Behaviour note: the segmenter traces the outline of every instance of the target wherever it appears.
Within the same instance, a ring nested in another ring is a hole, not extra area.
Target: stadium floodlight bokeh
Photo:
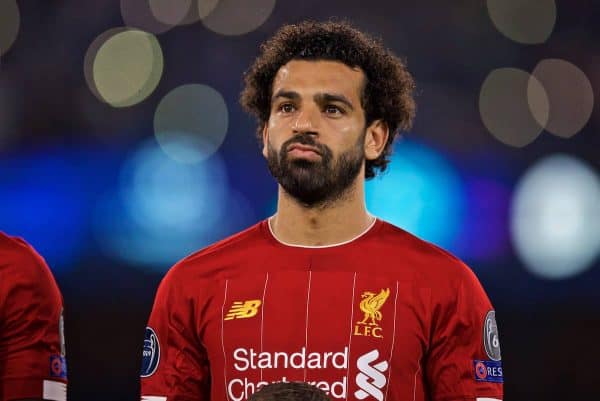
[[[194,2],[191,0],[148,0],[147,3],[153,16],[159,21],[169,26],[175,26],[183,22],[190,11]]]
[[[214,9],[215,9],[219,2],[219,0],[197,0],[198,5],[197,3],[198,13],[200,18],[205,18],[212,13]]]
[[[535,0],[531,1],[515,0],[487,0],[487,8],[490,17],[497,29],[504,35],[510,39],[519,43],[526,44],[537,44],[545,42],[550,36],[554,28],[557,16],[557,12],[556,5],[554,0]]]
[[[511,212],[511,228],[515,249],[528,270],[539,277],[550,279],[563,279],[579,274],[591,266],[600,254],[600,178],[592,168],[579,160],[568,155],[552,155],[541,160],[528,170],[517,185]]]
[[[222,144],[228,131],[229,115],[226,102],[221,94],[209,86],[198,84],[187,84],[172,90],[161,100],[157,107],[154,118],[154,129],[156,140],[167,155],[180,162],[187,163],[192,163],[204,160],[217,151]]]
[[[544,89],[537,79],[525,71],[514,68],[501,68],[492,71],[482,84],[479,100],[479,107],[482,121],[491,134],[497,139],[508,145],[516,147],[523,147],[534,141],[543,130],[543,127],[549,116],[549,102]]]
[[[463,176],[466,202],[466,210],[465,217],[458,234],[458,242],[454,248],[457,256],[472,264],[475,269],[485,263],[497,261],[510,251],[510,234],[508,224],[508,220],[511,195],[511,190],[506,184],[495,178],[478,174],[463,172]]]
[[[89,46],[84,63],[84,69],[90,90],[101,100],[115,107],[127,107],[141,102],[153,92],[160,81],[163,71],[163,57],[161,48],[156,37],[149,33],[134,29],[116,28],[102,34]]]
[[[64,274],[73,268],[88,247],[87,238],[88,221],[96,190],[95,185],[103,181],[90,182],[87,177],[91,175],[100,175],[106,168],[106,162],[96,154],[86,149],[76,149],[69,147],[54,147],[51,153],[31,152],[18,158],[13,156],[0,159],[0,230],[10,234],[23,237],[36,248],[48,262],[53,271]]]
[[[531,80],[542,84],[548,97],[550,111],[548,119],[541,119],[539,113],[532,113],[540,125],[544,126],[547,131],[560,137],[567,138],[571,137],[580,131],[587,123],[592,113],[594,104],[594,96],[591,84],[583,71],[573,64],[567,61],[559,59],[544,59],[539,62],[533,71]],[[535,103],[535,99],[530,99],[530,105]]]
[[[262,25],[270,16],[276,4],[276,0],[247,0],[243,1],[235,0],[219,0],[217,4],[207,14],[207,7],[199,0],[199,6],[200,12],[206,16],[201,19],[202,24],[207,28],[219,34],[226,35],[243,35],[256,29]],[[208,2],[211,6],[213,2]]]
[[[122,20],[126,26],[135,28],[155,34],[161,34],[173,28],[182,22],[186,18],[192,7],[192,0],[120,0],[120,8]]]
[[[0,4],[0,56],[6,53],[11,47],[17,38],[19,31],[21,19],[18,5],[16,1],[12,0],[3,0]]]
[[[84,75],[88,88],[98,100],[104,102],[103,98],[96,86],[94,71],[94,67],[99,50],[109,39],[121,33],[125,32],[129,29],[125,27],[116,27],[107,30],[98,35],[90,44],[87,49],[84,57],[83,64]]]
[[[451,250],[455,247],[460,225],[464,222],[465,202],[461,180],[452,166],[440,154],[424,145],[407,141],[399,141],[395,146],[388,169],[382,175],[366,182],[366,193],[367,209],[372,213],[426,240]]]
[[[117,259],[164,271],[179,259],[194,251],[215,241],[252,220],[254,214],[244,197],[229,188],[224,165],[219,155],[215,155],[201,163],[189,164],[180,163],[168,157],[153,139],[143,144],[123,163],[119,188],[106,194],[96,210],[95,224],[96,237],[108,255]],[[186,142],[179,145],[185,148]]]

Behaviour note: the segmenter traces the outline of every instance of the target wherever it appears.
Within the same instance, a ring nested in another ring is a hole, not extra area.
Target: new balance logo
[[[227,315],[225,316],[224,320],[240,319],[245,318],[250,318],[255,316],[258,312],[259,308],[261,304],[261,300],[250,300],[246,301],[234,301]]]
[[[359,357],[357,361],[357,366],[360,372],[356,377],[356,383],[360,390],[355,391],[355,395],[359,400],[363,400],[370,396],[374,397],[377,401],[382,401],[384,397],[382,390],[386,384],[387,380],[386,376],[382,373],[388,369],[388,364],[386,360],[373,364],[379,357],[379,353],[376,349]]]

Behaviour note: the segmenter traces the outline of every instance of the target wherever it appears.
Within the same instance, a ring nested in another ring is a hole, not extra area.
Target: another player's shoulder
[[[21,277],[29,277],[36,280],[47,277],[49,273],[48,268],[44,260],[31,245],[21,238],[8,235],[0,231],[0,272],[13,276],[17,275]]]
[[[418,269],[420,274],[426,275],[430,278],[470,280],[474,277],[472,270],[463,262],[457,257],[440,247],[422,239],[390,223],[384,221],[383,226],[379,233],[379,237],[383,245],[386,249],[386,256],[398,255],[402,260]]]
[[[21,238],[15,237],[0,233],[0,299],[7,299],[7,293],[14,299],[22,296],[23,302],[50,305],[60,305],[60,292],[48,266],[42,257],[36,252],[34,248]]]
[[[1,231],[0,232],[0,251],[3,256],[18,256],[30,253],[32,247],[25,241],[22,238],[9,235]]]
[[[256,224],[242,231],[228,237],[200,250],[182,259],[171,268],[169,272],[169,276],[177,276],[178,278],[194,276],[195,277],[212,277],[220,271],[233,266],[238,266],[245,261],[252,258],[253,255],[258,255],[263,254],[261,251],[268,243],[263,232],[263,221]]]

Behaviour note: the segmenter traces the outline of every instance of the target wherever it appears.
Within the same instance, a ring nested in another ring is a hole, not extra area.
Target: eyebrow
[[[337,102],[344,104],[349,108],[354,111],[354,108],[352,104],[349,99],[348,99],[344,96],[340,94],[320,93],[319,93],[314,96],[315,100],[320,103],[324,103]]]
[[[284,98],[294,100],[296,100],[300,98],[300,94],[298,92],[285,90],[282,89],[273,95],[271,101],[273,102],[278,98]]]
[[[316,102],[321,103],[335,102],[339,102],[354,110],[352,102],[343,95],[339,94],[323,93],[316,93],[313,98]],[[271,100],[273,102],[279,98],[284,98],[292,100],[297,100],[301,98],[300,94],[295,91],[286,90],[282,89],[274,94]]]

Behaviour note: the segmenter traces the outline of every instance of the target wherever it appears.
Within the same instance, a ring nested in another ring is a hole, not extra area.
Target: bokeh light
[[[108,254],[121,260],[143,265],[164,272],[179,259],[242,228],[255,217],[247,201],[238,192],[230,192],[222,160],[216,155],[202,163],[191,165],[181,164],[167,157],[155,142],[151,141],[142,145],[123,165],[120,187],[117,193],[108,194],[98,207],[95,218],[95,223],[98,240]]]
[[[556,19],[556,5],[554,0],[487,0],[487,6],[488,12],[493,23],[500,32],[511,40],[524,44],[537,44],[545,42],[552,33]]]
[[[12,46],[18,35],[20,24],[20,15],[19,8],[16,1],[12,0],[2,0],[0,3],[0,56],[5,54]]]
[[[112,28],[102,33],[95,38],[87,49],[84,59],[84,74],[88,88],[100,101],[104,102],[104,100],[98,91],[94,78],[94,72],[93,70],[96,57],[100,48],[104,45],[107,40],[116,35],[123,32],[125,32],[129,29],[125,27],[115,27],[117,28]]]
[[[582,70],[573,64],[561,59],[546,59],[539,62],[532,73],[533,77],[542,84],[548,97],[550,110],[549,117],[545,126],[547,131],[561,137],[568,138],[574,135],[584,127],[592,114],[594,102],[593,90],[590,82]],[[538,123],[544,123],[538,119]],[[539,118],[534,113],[534,117]]]
[[[214,6],[215,0],[210,0],[207,5],[202,1],[199,2],[199,14],[204,16],[201,21],[207,28],[217,33],[224,35],[240,35],[245,34],[254,30],[261,26],[270,16],[276,4],[276,0],[221,0]]]
[[[528,270],[537,276],[550,279],[563,279],[577,274],[590,267],[600,252],[600,179],[597,174],[591,167],[579,160],[566,155],[553,155],[543,159],[528,170],[518,183],[513,201],[511,213],[511,228],[514,246],[518,255]]]
[[[199,168],[194,168],[180,165],[164,155],[154,146],[148,146],[138,151],[123,168],[122,190],[126,201],[127,210],[137,223],[149,229],[158,228],[171,231],[175,230],[190,231],[196,223],[201,221],[208,226],[214,225],[219,214],[213,212],[214,205],[222,205],[225,192],[225,179],[223,166],[219,159],[215,159],[210,163],[206,163]]]
[[[184,163],[194,163],[205,159],[217,151],[225,139],[229,123],[228,109],[224,99],[220,93],[209,86],[198,84],[187,84],[174,89],[163,98],[157,107],[154,118],[154,127],[156,139],[166,154],[175,160]]]
[[[153,16],[159,21],[165,24],[173,26],[180,24],[186,17],[192,5],[192,0],[149,0],[148,3]]]
[[[431,149],[408,141],[404,141],[396,144],[388,170],[381,176],[366,182],[366,200],[368,210],[375,215],[396,225],[424,239],[447,249],[454,249],[460,226],[463,220],[464,206],[464,196],[459,177],[448,162],[440,155]]]
[[[464,184],[466,197],[466,216],[460,230],[460,239],[455,249],[458,256],[469,261],[485,262],[496,261],[510,251],[510,234],[508,226],[511,192],[509,188],[501,182],[489,177],[467,177]]]
[[[492,71],[486,78],[482,85],[479,100],[480,115],[485,126],[494,137],[505,144],[516,147],[523,147],[535,140],[542,131],[549,114],[549,103],[544,89],[537,79],[525,71],[513,68],[501,68]]]
[[[189,0],[120,0],[120,8],[122,18],[126,26],[157,34],[164,33],[177,25],[186,17],[187,13],[192,7]]]
[[[157,86],[161,78],[163,70],[163,58],[162,51],[156,37],[151,34],[135,29],[115,28],[102,34],[92,42],[86,54],[84,65],[84,71],[89,88],[98,98],[114,107],[127,107],[140,102],[149,96]]]
[[[32,154],[18,158],[1,158],[0,163],[0,229],[10,235],[22,237],[36,248],[55,272],[66,272],[76,261],[85,245],[86,210],[88,202],[82,170],[69,152],[62,149],[54,149],[50,154]]]
[[[198,14],[200,18],[205,18],[215,9],[219,2],[219,0],[199,0],[198,3]]]

